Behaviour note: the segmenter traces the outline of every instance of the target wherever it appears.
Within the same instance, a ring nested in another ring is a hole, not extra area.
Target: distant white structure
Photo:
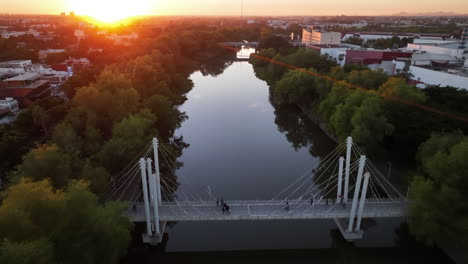
[[[302,38],[302,43],[305,44],[333,45],[337,45],[341,44],[341,33],[337,32],[328,32],[316,29],[312,26],[309,29],[305,28],[303,29]]]
[[[412,74],[411,79],[421,84],[432,85],[451,86],[459,88],[468,89],[468,74],[465,69],[461,68],[456,69],[446,68],[437,68],[429,66],[419,66],[411,65],[409,68],[409,72]],[[394,61],[395,69],[402,71],[406,63],[403,61]],[[416,63],[419,61],[415,61],[411,63]],[[419,84],[418,87],[422,87]]]
[[[9,109],[10,112],[15,112],[19,110],[19,106],[18,101],[10,97],[6,97],[4,100],[0,100],[0,109]]]
[[[436,54],[452,56],[458,58],[462,58],[464,54],[464,49],[460,49],[458,48],[459,44],[455,42],[456,43],[434,44],[408,44],[406,48],[408,50],[409,50],[417,52],[424,52]]]
[[[74,31],[74,36],[79,40],[83,39],[86,35],[84,31],[82,30],[77,29],[77,30]]]
[[[320,51],[321,55],[326,55],[330,57],[335,60],[335,62],[339,64],[342,68],[345,64],[346,60],[346,51],[351,48],[347,47],[337,47],[329,48],[323,47],[325,48],[321,48]]]
[[[56,54],[65,53],[65,49],[46,49],[44,50],[40,50],[38,53],[38,57],[41,61],[42,60],[47,58],[49,54]]]

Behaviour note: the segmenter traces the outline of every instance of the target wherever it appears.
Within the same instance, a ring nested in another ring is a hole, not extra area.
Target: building
[[[383,50],[361,49],[363,50],[346,50],[345,65],[351,64],[362,65],[368,66],[371,69],[375,70],[380,69],[389,75],[394,75],[396,72],[395,64],[392,61],[403,58],[407,58],[408,59],[412,57],[412,52],[389,51]]]
[[[421,53],[424,52],[435,54],[446,55],[458,58],[462,58],[464,56],[465,50],[460,48],[460,44],[457,42],[451,42],[449,43],[445,43],[439,44],[435,43],[417,44],[408,44],[406,48],[408,50]]]
[[[313,26],[308,29],[306,28],[303,29],[302,38],[302,44],[308,45],[309,44],[330,45],[337,45],[341,44],[341,33],[337,32],[328,32],[316,29],[315,30]]]
[[[341,39],[343,42],[351,38],[358,38],[362,39],[366,41],[370,40],[385,39],[396,37],[401,39],[406,38],[418,39],[437,40],[445,40],[454,38],[452,34],[437,34],[415,33],[400,33],[378,32],[347,32],[342,34]]]
[[[41,74],[37,72],[29,72],[10,78],[4,79],[1,84],[3,84],[0,89],[0,98],[6,97],[10,97],[18,100],[20,105],[25,106],[29,105],[35,100],[43,96],[46,96],[48,91],[50,87],[48,80],[41,80]]]
[[[86,37],[86,33],[83,30],[77,29],[74,31],[74,35],[77,39],[79,41],[84,38]]]
[[[0,100],[0,116],[8,113],[15,112],[19,110],[19,106],[18,101],[10,97],[8,97],[3,100]]]
[[[468,73],[465,69],[461,68],[455,68],[443,67],[439,68],[435,67],[410,66],[409,71],[412,74],[411,79],[417,83],[421,84],[432,85],[451,86],[459,88],[468,89]]]
[[[12,60],[14,61],[10,61],[0,62],[0,72],[21,72],[30,71],[33,67],[32,61],[30,60]]]
[[[38,58],[41,60],[43,60],[47,58],[49,54],[58,54],[65,53],[66,50],[64,49],[46,49],[44,50],[40,50],[38,53]]]
[[[51,65],[51,69],[54,71],[64,72],[68,72],[70,77],[71,76],[76,72],[90,65],[90,61],[88,59],[84,58],[79,58],[81,59],[69,59],[61,63]]]

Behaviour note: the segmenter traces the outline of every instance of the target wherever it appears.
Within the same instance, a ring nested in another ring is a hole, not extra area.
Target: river
[[[177,192],[178,197],[191,196],[207,200],[210,196],[227,200],[260,199],[270,199],[309,169],[316,166],[337,145],[314,124],[301,117],[295,109],[276,109],[270,102],[269,88],[266,83],[256,77],[252,65],[245,61],[235,61],[217,76],[204,75],[199,71],[190,75],[195,87],[187,94],[188,100],[179,108],[189,117],[176,132],[177,136],[183,136],[184,141],[190,145],[178,160],[184,164],[177,172],[180,185]],[[157,260],[200,260],[212,262],[224,257],[228,263],[253,262],[284,263],[287,259],[299,262],[304,260],[319,263],[452,263],[439,250],[418,245],[408,234],[403,219],[380,219],[364,221],[365,238],[350,244],[344,241],[332,220],[285,221],[185,222],[171,224],[166,229],[167,236],[162,249],[137,257],[143,263],[153,263]],[[243,50],[243,56],[250,50]]]

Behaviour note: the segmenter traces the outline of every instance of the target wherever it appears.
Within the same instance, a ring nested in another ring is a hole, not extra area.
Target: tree
[[[317,97],[317,92],[315,89],[315,77],[300,70],[293,70],[295,71],[290,71],[284,75],[282,79],[278,81],[274,89],[274,97],[280,102],[292,104],[305,105],[310,105]]]
[[[368,93],[364,91],[356,90],[358,91],[352,91],[346,99],[336,107],[336,111],[330,116],[330,125],[336,135],[340,140],[344,141],[345,138],[351,135],[356,142],[371,151],[376,151],[385,136],[390,135],[393,131],[393,127],[388,121],[384,114],[383,108],[384,104],[382,98]]]
[[[40,126],[45,136],[48,137],[49,133],[49,126],[50,118],[46,110],[40,106],[34,104],[31,108],[32,117],[35,125]]]
[[[260,41],[258,48],[260,50],[265,49],[272,48],[278,51],[280,54],[285,55],[289,54],[294,51],[294,45],[290,44],[288,40],[282,37],[273,35],[271,34],[265,34]]]
[[[429,122],[433,117],[433,115],[424,111],[414,108],[402,102],[407,102],[417,104],[422,104],[426,101],[426,97],[423,91],[413,86],[408,85],[403,79],[391,78],[378,88],[378,93],[385,97],[385,115],[389,121],[394,126],[395,130],[392,136],[388,138],[386,144],[388,149],[400,152],[399,156],[404,160],[413,160],[418,147],[421,143],[429,138],[432,127]]]
[[[0,245],[0,263],[19,264],[51,264],[56,263],[54,260],[53,247],[52,243],[46,239],[42,239],[30,241],[18,242],[12,242],[6,239]]]
[[[123,204],[111,203],[100,205],[96,196],[89,191],[86,182],[72,182],[65,190],[54,190],[47,180],[36,182],[23,179],[16,185],[12,186],[6,191],[4,199],[0,207],[0,237],[5,238],[0,245],[0,260],[7,260],[1,263],[62,263],[66,264],[91,263],[116,263],[125,252],[130,240],[130,222],[122,213],[127,209]]]
[[[21,165],[20,164],[15,174],[16,178],[28,178],[36,180],[51,179],[52,183],[55,188],[61,188],[67,185],[69,180],[75,178],[77,174],[79,166],[78,161],[75,157],[68,153],[65,153],[59,149],[56,145],[41,145],[31,151],[23,157],[23,161]]]
[[[438,241],[450,241],[460,243],[466,247],[468,244],[468,217],[466,213],[468,210],[466,189],[468,188],[468,163],[465,161],[468,154],[468,137],[464,136],[460,133],[446,133],[444,134],[435,134],[419,148],[418,158],[421,163],[421,170],[414,178],[410,187],[410,197],[412,201],[410,205],[410,225],[412,233],[418,238],[429,242]]]
[[[154,126],[157,119],[155,115],[150,112],[147,108],[138,113],[130,116],[115,124],[112,131],[112,138],[103,145],[97,156],[100,162],[110,173],[117,173],[122,169],[121,165],[130,163],[151,140],[152,137],[157,136]]]

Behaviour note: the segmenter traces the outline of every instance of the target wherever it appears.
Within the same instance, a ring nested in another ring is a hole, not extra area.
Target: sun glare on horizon
[[[71,9],[80,15],[88,16],[101,22],[108,23],[114,23],[132,17],[144,15],[148,15],[152,7],[154,1],[148,0],[69,0]]]

